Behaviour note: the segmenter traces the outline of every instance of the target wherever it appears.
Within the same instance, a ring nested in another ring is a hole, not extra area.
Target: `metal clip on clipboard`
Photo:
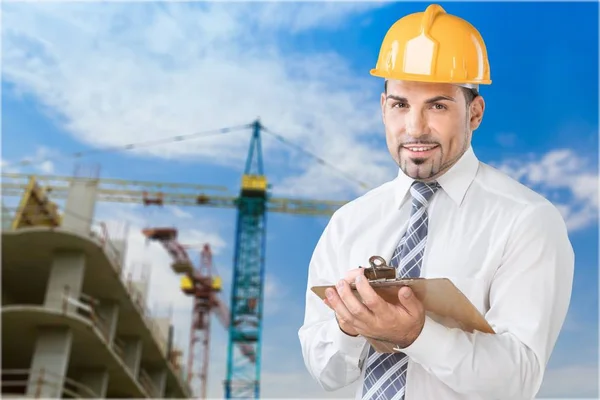
[[[370,256],[369,261],[370,267],[364,269],[364,275],[371,284],[376,287],[381,286],[396,285],[400,282],[406,282],[414,280],[419,280],[424,278],[398,278],[396,275],[396,268],[387,265],[385,260],[380,256]],[[355,284],[351,283],[351,288],[355,289]]]

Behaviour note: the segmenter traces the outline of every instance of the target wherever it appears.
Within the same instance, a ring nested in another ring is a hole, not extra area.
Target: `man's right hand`
[[[364,268],[354,268],[356,269],[349,270],[343,278],[343,280],[350,284],[354,282],[357,276],[364,275]],[[336,320],[338,324],[340,329],[346,334],[350,336],[358,336],[358,332],[354,328],[338,318],[338,316],[336,313]],[[326,305],[332,308],[326,297],[325,299]]]

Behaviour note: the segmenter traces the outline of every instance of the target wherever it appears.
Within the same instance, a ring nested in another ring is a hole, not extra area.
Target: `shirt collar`
[[[478,169],[479,161],[470,145],[467,150],[457,162],[447,171],[436,180],[449,197],[460,207],[467,190],[474,179]],[[407,198],[410,187],[415,180],[409,177],[399,168],[397,180],[397,203],[400,207]]]

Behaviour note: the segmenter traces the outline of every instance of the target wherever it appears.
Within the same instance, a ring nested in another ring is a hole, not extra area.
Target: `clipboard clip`
[[[370,268],[365,268],[364,274],[366,278],[370,281],[376,281],[392,279],[396,279],[396,269],[387,265],[385,260],[379,256],[371,256],[369,259]]]

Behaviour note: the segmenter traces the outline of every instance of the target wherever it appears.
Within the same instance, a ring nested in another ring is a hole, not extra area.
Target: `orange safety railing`
[[[1,369],[2,378],[1,382],[3,398],[10,394],[27,395],[35,398],[48,397],[44,395],[44,388],[52,388],[59,397],[70,398],[99,398],[98,394],[94,392],[91,388],[67,376],[62,376],[44,369],[37,370],[25,369]],[[28,387],[30,387],[30,391],[28,394]],[[32,387],[33,393],[30,392]]]

